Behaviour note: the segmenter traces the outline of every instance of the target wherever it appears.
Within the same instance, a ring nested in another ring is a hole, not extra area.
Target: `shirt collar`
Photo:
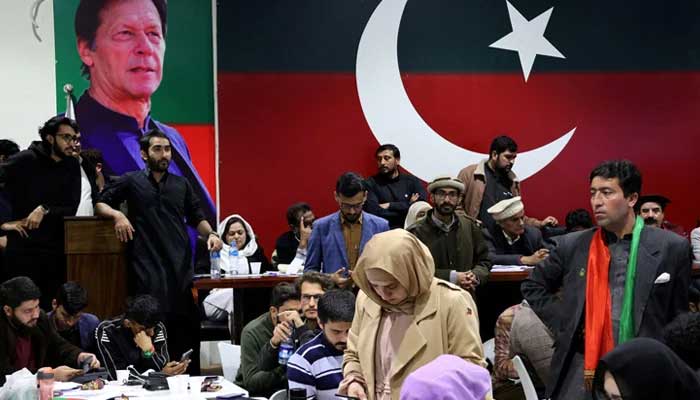
[[[350,225],[357,224],[362,225],[363,219],[363,212],[360,213],[360,216],[356,222],[353,222],[355,223],[346,220],[342,212],[340,212],[340,218],[341,224],[345,224]]]
[[[509,245],[511,245],[511,246],[519,240],[520,240],[521,236],[522,235],[518,235],[515,239],[511,239],[511,238],[506,232],[501,229],[501,230]]]
[[[140,132],[141,135],[145,134],[151,127],[151,117],[150,110],[144,121],[144,128],[139,128],[137,120],[131,116],[116,112],[106,107],[90,96],[89,92],[86,90],[79,100],[78,104],[80,111],[76,110],[76,114],[81,115],[81,127],[83,123],[90,125],[97,124],[103,125],[106,124],[116,128],[124,128],[131,131]]]
[[[453,213],[451,222],[448,224],[445,223],[437,217],[436,216],[434,212],[432,212],[431,215],[432,220],[435,224],[437,227],[446,232],[449,232],[457,220]]]

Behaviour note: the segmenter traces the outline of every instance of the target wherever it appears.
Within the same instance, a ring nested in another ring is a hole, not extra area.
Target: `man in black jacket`
[[[39,307],[40,290],[29,278],[21,276],[9,280],[0,285],[0,301],[3,311],[0,317],[0,385],[5,383],[5,376],[23,368],[27,368],[33,373],[41,367],[54,367],[54,374],[57,380],[66,381],[79,374],[83,371],[75,368],[80,367],[81,363],[92,357],[91,368],[99,368],[100,364],[93,354],[84,352],[64,339],[52,328],[46,315]]]
[[[41,307],[48,311],[51,307],[52,295],[56,293],[58,288],[65,280],[66,269],[64,251],[64,234],[63,217],[74,216],[81,198],[81,173],[80,164],[74,154],[74,147],[78,136],[79,128],[76,122],[63,116],[58,116],[50,119],[38,130],[42,140],[31,143],[30,148],[15,155],[0,167],[0,182],[4,184],[4,194],[12,209],[11,221],[3,223],[0,232],[7,234],[6,263],[6,271],[9,277],[24,275],[28,276],[38,285],[42,292]]]
[[[400,151],[395,145],[391,144],[380,145],[375,154],[379,173],[367,179],[367,201],[365,205],[365,211],[386,219],[389,223],[390,229],[403,228],[405,219],[409,208],[413,203],[420,200],[426,201],[428,196],[420,181],[414,176],[400,173],[399,169],[400,161]]]

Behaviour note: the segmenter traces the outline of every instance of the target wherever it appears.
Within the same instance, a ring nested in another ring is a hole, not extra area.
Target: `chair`
[[[495,366],[495,340],[496,339],[492,338],[483,343],[484,355],[486,359],[490,362],[490,364]]]
[[[287,400],[288,398],[288,393],[286,389],[282,389],[274,393],[269,399],[270,400]]]
[[[219,342],[218,347],[224,378],[230,382],[234,382],[241,363],[241,346],[223,342]]]
[[[519,377],[526,399],[527,400],[539,400],[539,398],[531,378],[521,358],[516,355],[512,360],[515,369]]]

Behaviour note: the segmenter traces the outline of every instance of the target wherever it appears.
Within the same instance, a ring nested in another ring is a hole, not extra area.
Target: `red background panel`
[[[433,129],[455,144],[486,154],[493,136],[506,133],[517,141],[522,151],[540,147],[576,127],[576,133],[561,154],[550,165],[523,183],[527,214],[541,218],[552,214],[562,221],[567,211],[580,207],[588,208],[588,174],[595,165],[606,159],[628,158],[642,169],[645,193],[664,193],[673,200],[667,211],[667,218],[690,229],[700,213],[695,163],[700,136],[700,73],[676,72],[670,73],[581,73],[534,75],[525,85],[521,74],[403,74],[405,87],[417,111]],[[220,73],[219,86],[221,216],[237,212],[249,220],[270,256],[275,238],[286,229],[285,214],[287,206],[296,201],[309,201],[318,217],[336,210],[332,194],[337,177],[344,171],[353,170],[366,176],[375,173],[373,154],[378,144],[366,122],[358,99],[354,75],[349,73]],[[402,164],[410,169],[411,160],[403,159]]]
[[[216,203],[216,188],[215,129],[213,125],[169,124],[173,127],[182,135],[186,142],[192,159],[195,166],[208,190],[211,197]]]

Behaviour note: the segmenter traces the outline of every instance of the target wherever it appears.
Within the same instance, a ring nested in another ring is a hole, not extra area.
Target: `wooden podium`
[[[125,300],[127,295],[125,245],[116,238],[113,220],[99,217],[66,217],[64,221],[65,241],[64,248],[67,261],[67,279],[78,283],[88,291],[88,306],[85,311],[95,314],[101,319],[107,319],[123,313]]]

